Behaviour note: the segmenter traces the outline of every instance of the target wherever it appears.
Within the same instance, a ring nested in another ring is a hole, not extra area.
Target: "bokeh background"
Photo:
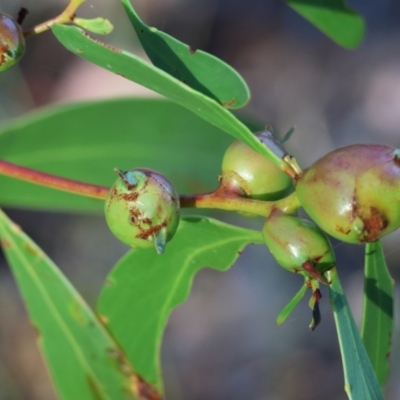
[[[282,135],[294,124],[298,128],[286,146],[304,167],[334,148],[354,143],[381,143],[400,148],[400,3],[395,0],[368,2],[360,0],[348,2],[366,18],[368,30],[363,44],[354,51],[345,50],[333,43],[279,0],[135,0],[134,5],[145,22],[167,32],[196,48],[207,50],[231,64],[244,76],[252,92],[252,100],[246,109],[247,113],[272,126]],[[276,316],[302,283],[302,278],[279,268],[263,246],[252,246],[246,249],[235,265],[225,274],[205,269],[196,277],[190,299],[174,311],[166,332],[162,351],[167,400],[345,400],[343,377],[337,339],[325,288],[321,308],[323,321],[314,333],[307,330],[311,315],[305,299],[281,328],[275,324]],[[55,103],[123,96],[156,96],[149,91],[71,55],[48,32],[29,39],[25,57],[18,66],[0,75],[0,120],[3,125],[14,118]],[[102,217],[8,209],[8,213],[53,259],[90,303],[94,304],[106,274],[127,249],[110,235]],[[0,400],[51,400],[57,398],[36,344],[36,337],[3,256],[0,260]],[[358,323],[361,317],[363,281],[363,247],[333,242],[346,292]],[[141,54],[139,45],[119,0],[88,0],[78,14],[85,17],[105,16],[113,22],[116,30],[104,40],[110,43]],[[30,13],[24,24],[27,29],[61,12],[67,4],[67,0],[0,0],[0,11],[16,16],[20,6],[28,8]],[[392,369],[386,388],[387,399],[400,399],[400,338],[398,322],[393,334]],[[388,263],[395,281],[400,274],[400,234],[395,232],[383,241]],[[264,222],[260,219],[248,220],[228,213],[214,213],[214,217],[259,229]]]

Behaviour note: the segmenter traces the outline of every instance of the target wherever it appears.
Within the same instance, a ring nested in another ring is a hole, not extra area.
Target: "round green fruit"
[[[278,264],[292,272],[301,274],[308,278],[317,279],[324,283],[328,283],[323,274],[331,269],[335,266],[335,256],[331,245],[328,239],[322,230],[312,222],[296,216],[285,214],[276,209],[271,212],[264,225],[263,230],[264,241]]]
[[[226,151],[222,163],[221,185],[230,191],[250,198],[262,200],[276,200],[284,197],[289,193],[292,188],[291,178],[287,175],[274,164],[263,156],[240,141],[235,141]],[[255,135],[262,141],[262,132]]]
[[[109,192],[105,205],[106,220],[110,229],[117,238],[128,245],[135,248],[149,248],[154,247],[160,255],[164,250],[166,242],[172,238],[178,227],[180,215],[179,211],[180,207],[178,194],[171,183],[161,174],[153,170],[142,168],[138,168],[124,172],[116,169],[119,177]]]
[[[22,29],[20,25],[11,17],[5,14],[0,13],[0,72],[4,71],[8,69],[19,61],[22,57],[24,53],[25,49],[25,41]]]
[[[345,242],[354,243],[361,243],[374,242],[400,227],[400,169],[399,150],[387,146],[369,144],[371,145],[353,145],[337,149],[321,158],[305,171],[298,181],[296,187],[296,191],[301,204],[309,215],[321,228],[334,237]]]

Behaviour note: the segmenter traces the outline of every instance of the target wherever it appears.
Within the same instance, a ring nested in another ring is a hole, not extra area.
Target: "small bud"
[[[110,229],[117,238],[128,245],[135,248],[148,248],[155,247],[158,254],[163,253],[167,241],[171,239],[176,232],[179,222],[179,196],[170,182],[161,174],[153,170],[142,168],[137,168],[125,172],[116,170],[119,177],[111,189],[106,200],[105,207],[106,220]]]

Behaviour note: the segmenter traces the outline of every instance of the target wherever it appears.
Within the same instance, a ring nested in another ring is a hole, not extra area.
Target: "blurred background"
[[[286,146],[304,168],[333,148],[354,143],[381,143],[400,148],[400,3],[395,0],[383,0],[379,2],[350,1],[349,5],[357,9],[366,19],[368,30],[363,44],[354,52],[340,48],[279,0],[134,0],[133,5],[147,23],[167,32],[195,48],[206,50],[228,62],[244,76],[253,95],[246,112],[271,126],[282,135],[294,124],[298,128]],[[308,328],[311,316],[306,297],[282,327],[275,324],[276,316],[301,285],[303,279],[280,268],[262,245],[247,248],[234,266],[225,274],[206,269],[197,275],[189,300],[174,311],[167,329],[163,346],[163,363],[167,400],[345,400],[343,377],[339,349],[326,289],[322,288],[322,324],[312,333]],[[48,31],[29,40],[25,56],[19,66],[0,75],[0,118],[2,124],[18,116],[56,103],[122,96],[156,96],[151,92],[69,54]],[[89,302],[93,306],[107,273],[128,248],[111,237],[102,217],[74,215],[7,209],[8,214],[47,252]],[[5,261],[0,258],[0,400],[51,400],[57,398],[36,345],[36,337],[27,317],[17,289]],[[109,43],[141,54],[140,47],[119,0],[88,0],[78,14],[84,17],[106,16],[115,25],[115,31],[105,39]],[[333,242],[337,254],[338,268],[357,321],[361,319],[363,280],[363,247]],[[23,26],[27,29],[60,13],[67,5],[67,0],[0,0],[0,11],[16,16],[20,7],[27,7],[30,12]],[[400,399],[400,334],[398,323],[393,335],[390,378],[386,387],[387,399]],[[400,233],[393,233],[384,242],[388,265],[395,280],[399,277]],[[257,229],[262,227],[262,219],[246,219],[225,213],[213,213],[215,217]]]

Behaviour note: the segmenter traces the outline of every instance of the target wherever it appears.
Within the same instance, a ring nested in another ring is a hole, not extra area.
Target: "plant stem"
[[[228,190],[223,186],[211,193],[204,194],[180,195],[180,204],[182,208],[210,208],[241,212],[247,214],[258,215],[267,217],[273,209],[278,209],[286,213],[293,213],[301,206],[295,192],[285,198],[275,201],[266,201],[256,200],[244,197]],[[0,160],[0,175],[3,175],[47,187],[80,195],[105,200],[110,189],[108,187],[81,182],[74,180],[38,171],[2,160]]]
[[[183,195],[180,196],[180,201],[181,207],[209,208],[219,209],[242,212],[248,214],[258,215],[267,217],[273,209],[278,209],[286,213],[293,213],[301,206],[295,192],[288,196],[280,200],[274,201],[264,201],[247,198],[239,196],[233,193],[226,193],[218,190],[214,192],[205,194]]]
[[[32,169],[16,165],[6,161],[0,160],[0,174],[48,187],[85,196],[100,199],[105,199],[109,191],[108,187],[90,184],[77,181],[33,170]]]
[[[58,16],[40,24],[39,24],[30,30],[24,33],[24,37],[27,38],[41,33],[50,29],[51,29],[52,25],[56,23],[64,24],[73,22],[75,16],[76,10],[87,0],[71,0],[69,4],[65,10]]]

